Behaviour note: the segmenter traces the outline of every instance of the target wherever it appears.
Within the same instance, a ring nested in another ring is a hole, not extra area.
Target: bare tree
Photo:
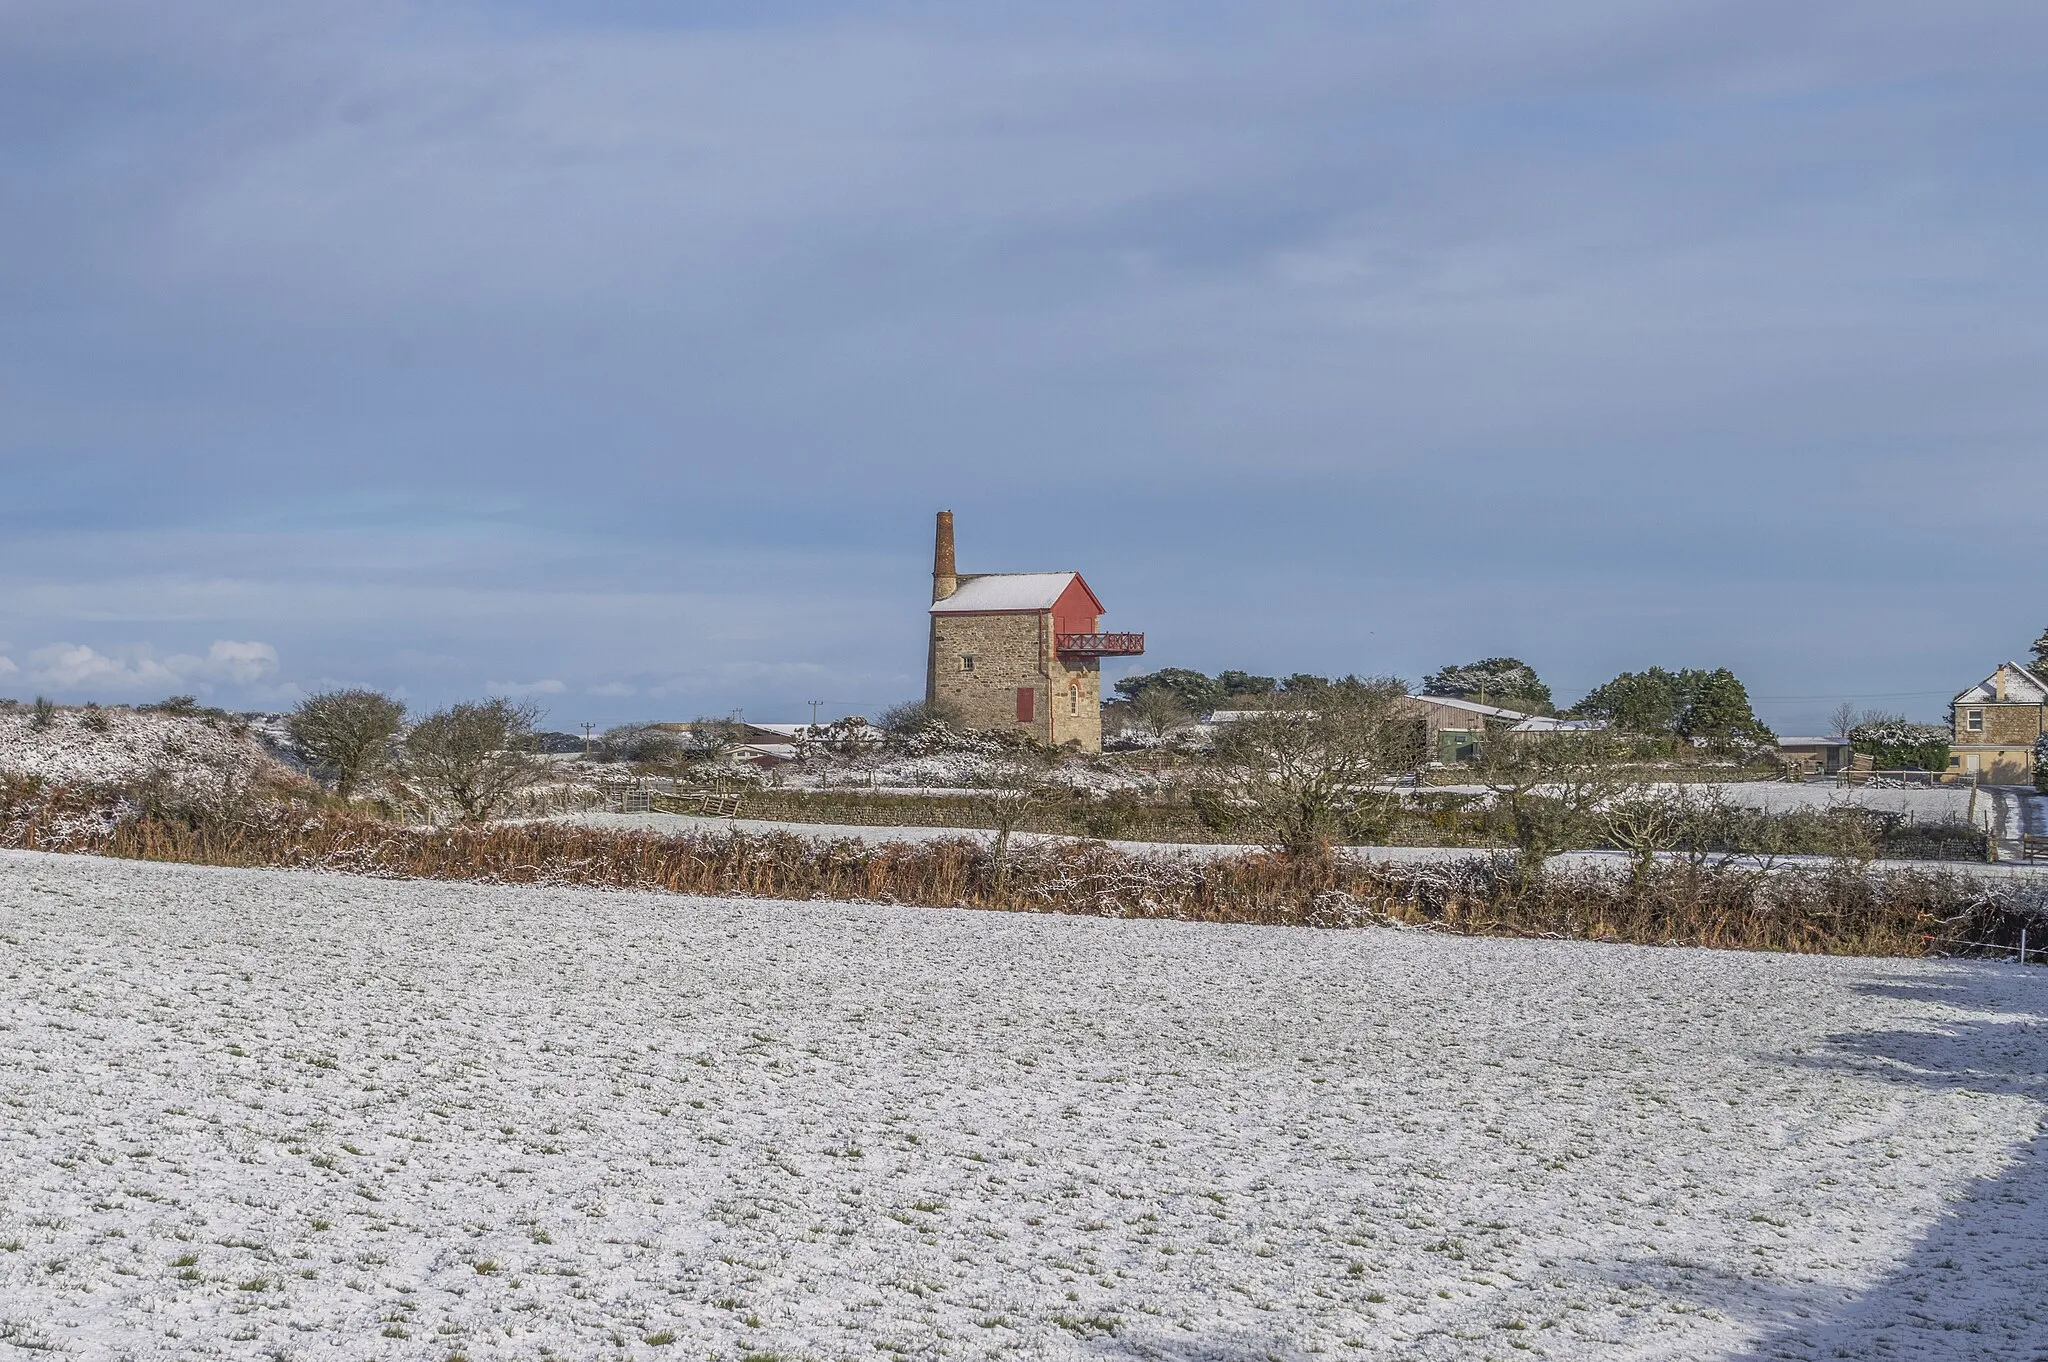
[[[1633,857],[1632,880],[1638,894],[1644,888],[1657,855],[1675,845],[1682,827],[1681,813],[1671,800],[1650,789],[1638,789],[1621,794],[1601,811],[1600,820],[1610,841]]]
[[[618,726],[606,730],[599,740],[597,752],[603,760],[653,766],[669,765],[681,758],[685,749],[685,739],[676,732],[651,722]]]
[[[919,699],[900,703],[884,709],[875,721],[875,726],[884,732],[897,737],[906,737],[937,726],[958,730],[964,728],[964,718],[958,709],[947,701],[934,699]]]
[[[1051,793],[1050,764],[1046,753],[1036,748],[1019,747],[985,762],[971,783],[975,792],[972,807],[979,823],[993,831],[991,850],[995,865],[994,892],[998,898],[1006,892],[1010,869],[1009,851],[1011,839],[1033,807]]]
[[[530,748],[539,711],[533,704],[494,698],[485,701],[459,704],[429,715],[414,726],[405,738],[405,755],[410,772],[430,796],[454,807],[464,822],[483,823],[515,794],[535,781],[540,767]]]
[[[1140,691],[1127,704],[1129,718],[1139,731],[1152,739],[1155,744],[1162,742],[1172,733],[1186,726],[1193,718],[1191,711],[1173,691],[1165,687],[1150,687]]]
[[[719,759],[732,747],[746,741],[747,731],[745,724],[736,718],[699,716],[688,725],[681,742],[680,754],[685,761],[695,765],[702,765]]]
[[[1846,701],[1836,707],[1829,716],[1830,734],[1845,741],[1851,737],[1855,728],[1863,721],[1864,711],[1859,710],[1853,703]]]
[[[1766,867],[1776,851],[1769,818],[1755,819],[1730,806],[1718,787],[1690,785],[1677,786],[1623,785],[1590,814],[1614,845],[1634,857],[1633,884],[1639,893],[1644,887],[1659,853],[1675,853],[1687,868],[1696,872],[1718,851],[1725,865],[1738,853],[1765,858]]]
[[[850,716],[821,725],[807,727],[798,739],[797,746],[800,754],[805,758],[821,756],[845,758],[869,755],[883,742],[883,731],[860,716]]]
[[[287,730],[298,749],[318,771],[332,780],[341,799],[350,799],[360,784],[388,764],[406,710],[402,703],[373,690],[360,688],[318,694],[303,701],[286,720]]]
[[[1548,857],[1594,831],[1594,818],[1628,786],[1616,766],[1615,753],[1606,735],[1597,732],[1494,734],[1482,746],[1478,771],[1481,782],[1494,794],[1493,815],[1517,848],[1517,877],[1522,889],[1532,889],[1540,882]]]
[[[1395,797],[1382,787],[1388,777],[1418,769],[1424,757],[1425,738],[1421,721],[1404,712],[1405,685],[1391,678],[1348,679],[1306,693],[1282,695],[1268,710],[1224,726],[1212,755],[1217,777],[1233,803],[1246,812],[1271,846],[1293,857],[1326,858],[1334,841],[1362,817],[1382,813]]]

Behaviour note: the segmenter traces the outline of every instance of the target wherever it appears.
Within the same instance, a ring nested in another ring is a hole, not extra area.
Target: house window
[[[959,657],[960,669],[963,673],[972,673],[975,669],[975,656],[971,654],[964,654]]]
[[[1035,689],[1030,687],[1021,687],[1016,690],[1015,710],[1017,723],[1029,723],[1035,721]]]
[[[1978,732],[1982,731],[1984,727],[1984,711],[1980,708],[1975,708],[1967,711],[1966,716],[1966,727],[1969,731]]]

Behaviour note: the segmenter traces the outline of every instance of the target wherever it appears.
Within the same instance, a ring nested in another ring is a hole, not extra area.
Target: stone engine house
[[[944,510],[937,515],[926,699],[955,711],[972,730],[1018,732],[1050,747],[1071,746],[1090,753],[1101,751],[1101,657],[1142,655],[1143,634],[1100,632],[1103,605],[1078,572],[961,574],[956,571],[953,513]]]

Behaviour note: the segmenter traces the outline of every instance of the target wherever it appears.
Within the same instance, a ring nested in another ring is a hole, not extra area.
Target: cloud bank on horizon
[[[1406,674],[1489,653],[1527,657],[1566,699],[1626,667],[1731,665],[1782,728],[1811,727],[1841,697],[1928,714],[2048,625],[2038,580],[2048,180],[2033,142],[2048,107],[2048,11],[2025,3],[1620,4],[908,5],[194,4],[23,0],[0,23],[0,691],[114,700],[195,687],[221,703],[272,704],[329,684],[378,684],[424,704],[501,689],[534,698],[561,724],[744,709],[761,719],[877,708],[919,689],[930,512],[958,511],[964,569],[1080,568],[1159,665]]]

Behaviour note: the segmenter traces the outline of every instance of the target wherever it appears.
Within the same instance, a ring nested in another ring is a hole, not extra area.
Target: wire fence
[[[2023,965],[2031,964],[2048,966],[2048,944],[2037,944],[2030,940],[2029,929],[2022,927],[2018,943],[1985,942],[1932,936],[1922,938],[1931,945],[1958,946],[1986,955],[2011,958],[2016,963]]]

